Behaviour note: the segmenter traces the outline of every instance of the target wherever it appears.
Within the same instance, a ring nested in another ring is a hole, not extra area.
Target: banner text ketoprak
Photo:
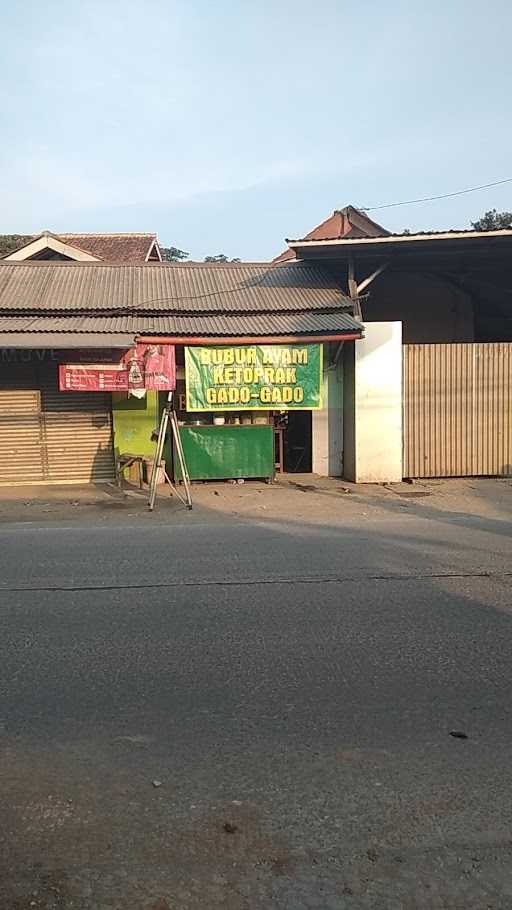
[[[259,409],[279,410],[292,409],[318,409],[321,404],[322,345],[263,345],[204,347],[188,347],[185,352],[187,403],[187,411]]]

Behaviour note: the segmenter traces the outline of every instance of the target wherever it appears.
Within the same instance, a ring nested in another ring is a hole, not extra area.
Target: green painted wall
[[[114,445],[117,454],[128,454],[152,456],[155,450],[155,442],[151,440],[152,433],[158,429],[159,418],[158,403],[158,392],[148,390],[144,399],[128,398],[125,393],[112,393],[112,404],[114,435]]]

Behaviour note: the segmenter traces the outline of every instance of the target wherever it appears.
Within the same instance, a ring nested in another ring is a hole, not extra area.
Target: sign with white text
[[[136,393],[148,390],[175,390],[176,384],[175,345],[163,344],[144,344],[140,343],[119,357],[119,352],[111,363],[102,361],[94,363],[64,363],[59,366],[59,390],[64,391],[124,391]]]

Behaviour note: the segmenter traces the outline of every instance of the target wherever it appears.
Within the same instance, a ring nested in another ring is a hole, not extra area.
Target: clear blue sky
[[[2,12],[1,187],[2,213],[0,232],[155,230],[165,245],[177,245],[198,258],[219,252],[248,259],[267,259],[281,251],[284,236],[301,236],[335,209],[349,203],[364,206],[446,192],[512,176],[511,57],[512,3],[508,0],[326,0],[286,3],[245,0],[102,0],[29,2],[7,4]],[[375,213],[374,217],[393,230],[462,227],[489,207],[512,210],[511,184],[458,198]]]

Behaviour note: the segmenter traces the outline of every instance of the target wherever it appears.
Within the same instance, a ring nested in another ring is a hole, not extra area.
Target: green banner
[[[312,410],[321,408],[322,370],[322,344],[280,344],[276,345],[258,345],[191,347],[185,347],[186,411],[273,410]]]

